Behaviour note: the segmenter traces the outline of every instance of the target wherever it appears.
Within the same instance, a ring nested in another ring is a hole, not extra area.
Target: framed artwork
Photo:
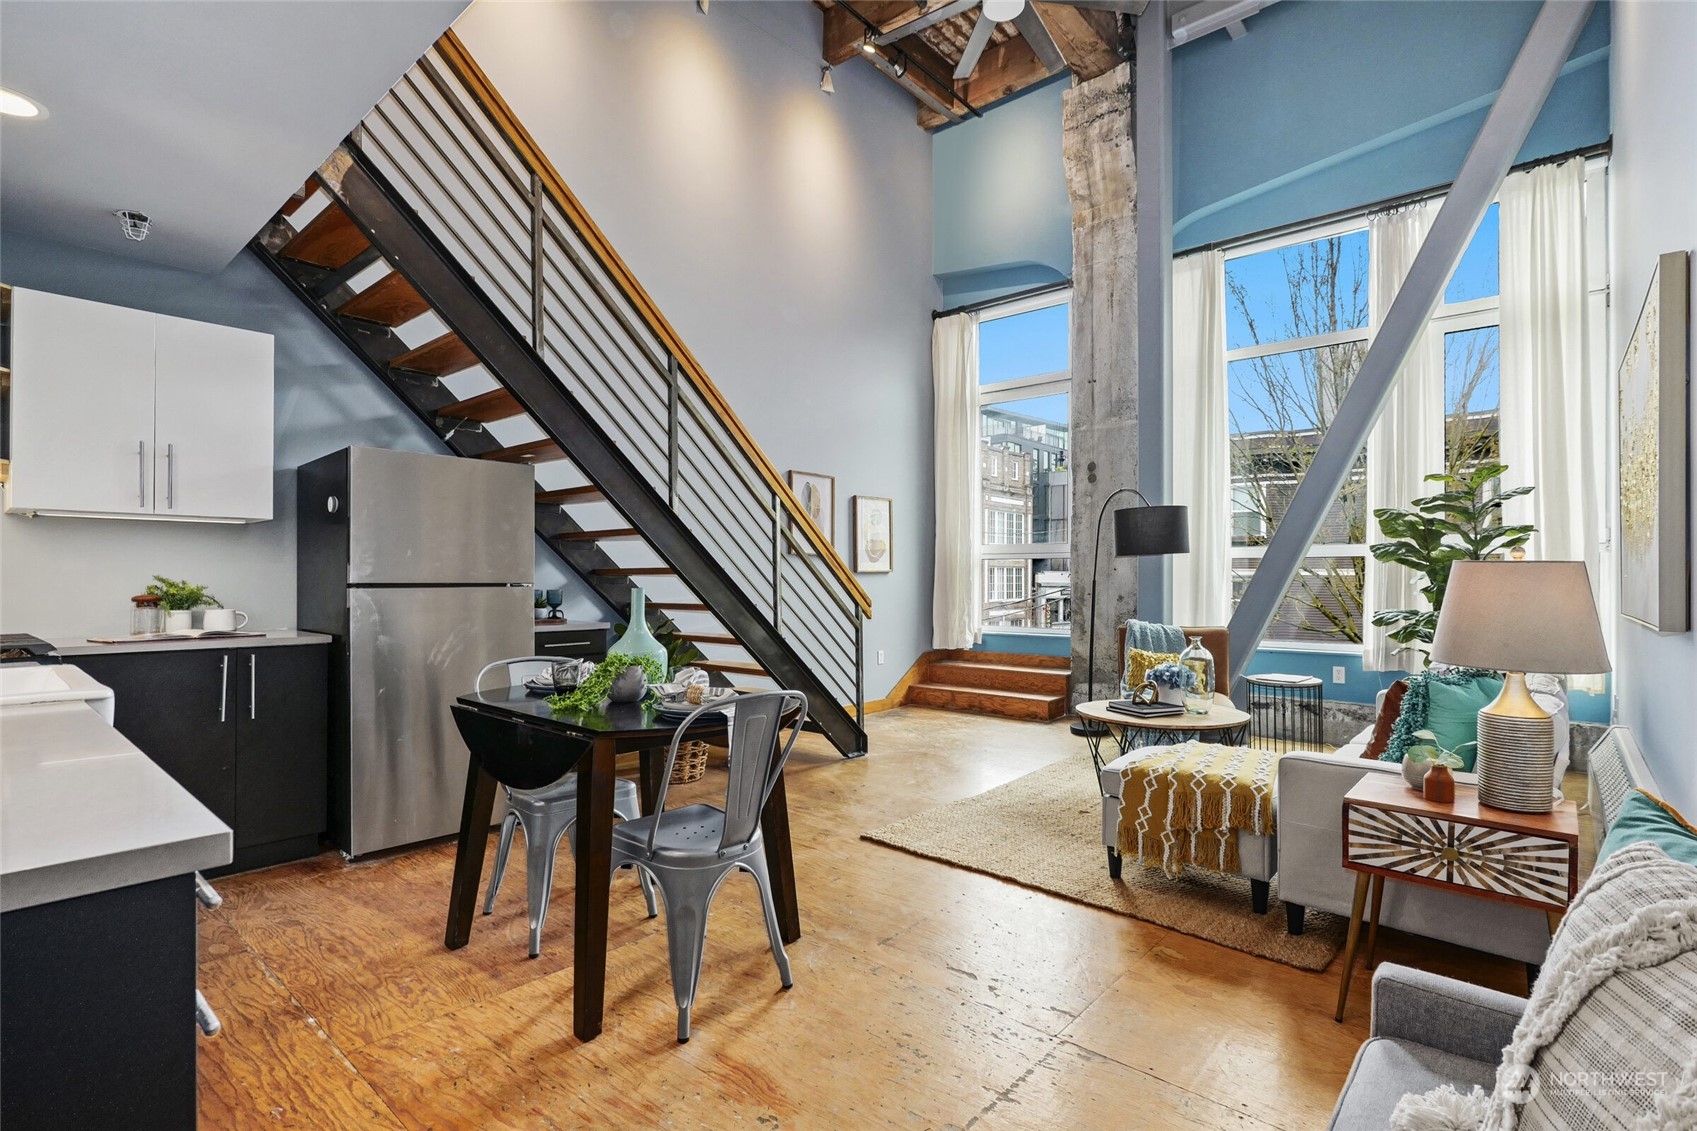
[[[788,485],[806,512],[824,535],[829,544],[835,545],[834,515],[835,511],[835,482],[833,476],[803,471],[791,470],[786,473]],[[803,540],[804,552],[810,554],[816,553]],[[791,553],[796,552],[792,546]]]
[[[853,569],[858,573],[891,573],[892,504],[889,498],[856,495],[851,498],[853,549]]]
[[[1622,614],[1658,632],[1684,632],[1690,629],[1690,566],[1687,489],[1689,435],[1688,382],[1689,254],[1682,251],[1660,255],[1640,316],[1628,342],[1618,373],[1620,557],[1620,594]]]

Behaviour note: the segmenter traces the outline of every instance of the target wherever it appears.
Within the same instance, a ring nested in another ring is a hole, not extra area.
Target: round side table
[[[1098,776],[1105,763],[1099,751],[1103,738],[1111,738],[1118,750],[1108,760],[1140,747],[1173,744],[1193,740],[1206,740],[1231,745],[1243,745],[1247,739],[1250,720],[1249,714],[1237,708],[1227,696],[1216,692],[1210,711],[1202,715],[1187,714],[1147,718],[1141,718],[1111,710],[1105,700],[1080,704],[1075,711],[1082,723],[1093,724],[1074,728],[1087,741]]]

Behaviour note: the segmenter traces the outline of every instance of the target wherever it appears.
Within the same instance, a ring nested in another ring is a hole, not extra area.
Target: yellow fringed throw
[[[1240,871],[1236,832],[1243,830],[1271,836],[1275,829],[1273,800],[1278,754],[1270,751],[1192,742],[1150,751],[1148,756],[1122,769],[1122,805],[1117,836],[1119,852],[1176,878],[1188,864],[1228,873]]]

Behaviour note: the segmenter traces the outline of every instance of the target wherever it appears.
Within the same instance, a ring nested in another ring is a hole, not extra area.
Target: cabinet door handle
[[[227,654],[222,659],[221,670],[222,668],[221,682],[219,720],[222,724],[227,718],[227,699],[229,676],[229,658]]]
[[[168,509],[174,509],[174,444],[167,444],[167,470],[166,483],[167,505]]]
[[[545,643],[541,646],[545,650],[583,651],[592,649],[595,645],[590,641],[570,641],[555,643]]]
[[[146,484],[147,474],[146,459],[146,444],[145,440],[138,442],[138,507],[146,507]]]
[[[250,720],[256,719],[257,686],[256,655],[250,653]]]

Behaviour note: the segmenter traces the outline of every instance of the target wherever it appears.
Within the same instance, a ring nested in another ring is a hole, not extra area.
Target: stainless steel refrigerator
[[[298,626],[334,635],[331,714],[330,819],[332,840],[352,858],[457,832],[469,758],[448,710],[455,697],[472,689],[477,673],[490,660],[533,653],[534,479],[528,466],[369,448],[347,448],[300,467],[297,482]]]

